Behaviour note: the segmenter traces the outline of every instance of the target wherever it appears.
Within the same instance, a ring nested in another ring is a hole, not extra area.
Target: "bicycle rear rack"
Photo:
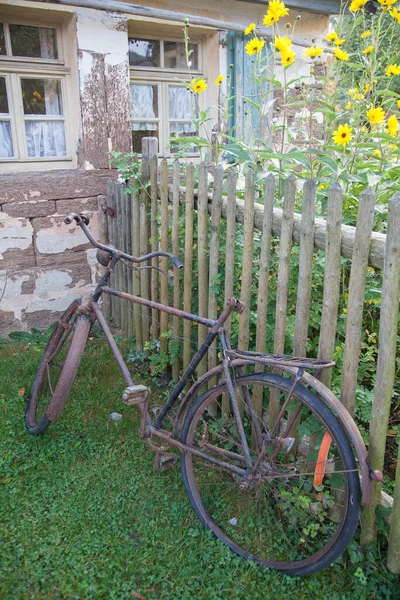
[[[301,357],[294,357],[282,354],[266,354],[235,349],[233,350],[226,350],[225,354],[228,358],[235,359],[247,359],[257,363],[275,367],[295,367],[308,370],[314,370],[318,371],[322,369],[335,366],[335,362],[325,360]]]

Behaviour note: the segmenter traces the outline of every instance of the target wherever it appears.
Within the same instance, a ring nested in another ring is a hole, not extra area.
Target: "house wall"
[[[41,171],[37,164],[29,170],[9,172],[0,164],[0,334],[4,336],[11,331],[34,327],[43,328],[52,323],[77,295],[88,295],[93,288],[96,274],[95,252],[87,243],[80,229],[63,223],[63,215],[68,211],[88,213],[92,219],[90,227],[96,238],[98,234],[97,195],[105,194],[107,178],[116,174],[109,168],[108,154],[110,149],[129,152],[131,148],[128,48],[128,28],[138,31],[149,26],[149,19],[130,15],[61,5],[56,3],[18,0],[0,0],[0,10],[37,18],[54,15],[68,21],[72,69],[71,76],[76,149],[76,168]],[[194,15],[234,22],[245,28],[250,21],[262,21],[264,7],[243,2],[205,0],[201,4],[197,1],[169,0],[167,9],[181,12],[188,16]],[[191,27],[192,34],[203,37],[205,53],[205,74],[211,83],[220,73],[226,73],[227,56],[224,33],[205,27]],[[301,13],[301,20],[296,23],[296,37],[310,43],[320,40],[327,27],[327,16],[291,10],[290,21]],[[218,98],[216,86],[211,85],[202,99],[205,105],[216,105]],[[183,23],[164,23],[158,19],[154,21],[155,31],[173,27],[179,32]],[[145,6],[166,9],[165,2],[149,0]],[[294,68],[300,71],[306,67],[300,59]]]

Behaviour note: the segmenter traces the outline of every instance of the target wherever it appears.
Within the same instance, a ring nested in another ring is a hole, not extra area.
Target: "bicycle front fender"
[[[320,381],[305,371],[300,382],[310,387],[316,394],[330,409],[337,417],[342,427],[351,441],[353,445],[359,463],[361,476],[362,503],[370,507],[372,500],[372,486],[371,479],[377,477],[379,481],[379,475],[372,472],[369,466],[368,455],[367,450],[361,435],[352,417],[348,411],[336,396]],[[217,377],[223,373],[223,365],[221,364],[210,370],[195,382],[181,401],[174,424],[173,437],[179,440],[183,423],[188,410],[194,400],[197,396],[201,388],[207,384],[212,377]],[[232,361],[230,365],[233,368],[242,368],[250,365],[255,366],[255,363],[250,360],[237,359]],[[294,376],[297,374],[298,368],[281,367],[282,370]]]

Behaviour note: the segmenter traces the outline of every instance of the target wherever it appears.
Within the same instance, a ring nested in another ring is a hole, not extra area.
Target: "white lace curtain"
[[[139,85],[131,84],[130,87],[131,109],[131,119],[144,119],[140,122],[132,122],[132,131],[146,130],[153,131],[157,129],[157,123],[146,122],[145,119],[153,119],[157,118],[154,109],[154,93],[158,92],[154,90],[154,86],[148,85]]]
[[[0,121],[0,158],[10,158],[14,155],[13,151],[13,147],[11,131],[11,125],[9,121]]]
[[[190,92],[185,88],[181,86],[169,86],[169,116],[170,120],[185,120],[192,119],[192,97]],[[191,123],[170,122],[170,132],[178,134],[185,133],[195,133],[195,126]]]
[[[66,148],[65,129],[63,121],[45,121],[35,120],[35,121],[25,121],[25,128],[28,157],[32,158],[49,157],[62,157],[66,155]],[[62,115],[62,106],[61,97],[59,89],[59,80],[50,80],[44,80],[44,91],[46,115]]]

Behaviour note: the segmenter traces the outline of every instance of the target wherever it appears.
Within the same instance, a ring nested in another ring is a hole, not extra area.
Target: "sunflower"
[[[385,8],[389,8],[394,5],[397,1],[398,0],[378,0],[379,3]]]
[[[326,35],[326,40],[329,42],[334,42],[339,39],[338,36],[339,35],[335,32],[333,32]]]
[[[286,52],[280,53],[282,64],[285,67],[290,66],[294,61],[296,56],[294,51],[290,49],[289,48]]]
[[[387,122],[387,129],[389,133],[392,137],[396,137],[398,133],[399,129],[399,122],[396,116],[397,115],[392,114],[389,118]]]
[[[269,26],[277,22],[280,18],[288,15],[289,11],[283,2],[279,0],[271,0],[268,5],[268,9],[266,14],[263,20],[264,25]]]
[[[365,55],[366,55],[373,51],[375,47],[373,46],[375,45],[371,45],[369,46],[362,51],[362,54]]]
[[[392,64],[387,68],[386,73],[386,75],[389,77],[397,75],[400,75],[400,65]]]
[[[359,11],[367,2],[369,0],[352,0],[352,1],[349,8],[350,11],[355,12]]]
[[[333,52],[336,58],[340,60],[347,61],[349,60],[349,56],[348,53],[344,51],[337,47],[335,47]]]
[[[376,149],[372,154],[372,155],[377,157],[378,158],[382,158],[382,152],[378,149]]]
[[[194,93],[199,94],[206,90],[209,87],[204,79],[194,79],[190,84],[190,86]]]
[[[360,35],[361,40],[362,39],[364,39],[368,37],[372,34],[371,30],[368,30],[364,32]]]
[[[244,35],[248,35],[254,31],[256,27],[256,24],[254,23],[250,23],[246,29],[245,28]]]
[[[346,40],[345,38],[339,39],[339,38],[335,40],[334,43],[337,46],[341,46]]]
[[[399,25],[400,23],[400,11],[396,8],[395,8],[391,11],[389,11],[390,15],[396,20]]]
[[[221,85],[222,81],[224,80],[224,76],[223,75],[219,75],[216,79],[215,81],[215,85],[217,85],[217,86]]]
[[[316,46],[311,46],[305,50],[304,54],[306,57],[310,57],[312,59],[322,55],[324,51],[322,47]]]
[[[341,145],[346,146],[350,141],[352,137],[352,129],[347,122],[345,125],[339,125],[337,130],[333,134],[333,142],[337,145]]]
[[[367,111],[366,115],[371,124],[376,125],[384,122],[385,116],[385,111],[380,107],[372,107]]]
[[[274,38],[274,45],[276,50],[280,52],[285,52],[290,49],[291,49],[292,45],[292,41],[286,36],[279,36]]]
[[[352,106],[352,102],[350,100],[346,105],[346,107],[345,105],[346,110],[350,110]]]
[[[245,49],[247,54],[249,55],[253,55],[257,54],[261,51],[265,44],[265,40],[254,37],[246,44]]]

